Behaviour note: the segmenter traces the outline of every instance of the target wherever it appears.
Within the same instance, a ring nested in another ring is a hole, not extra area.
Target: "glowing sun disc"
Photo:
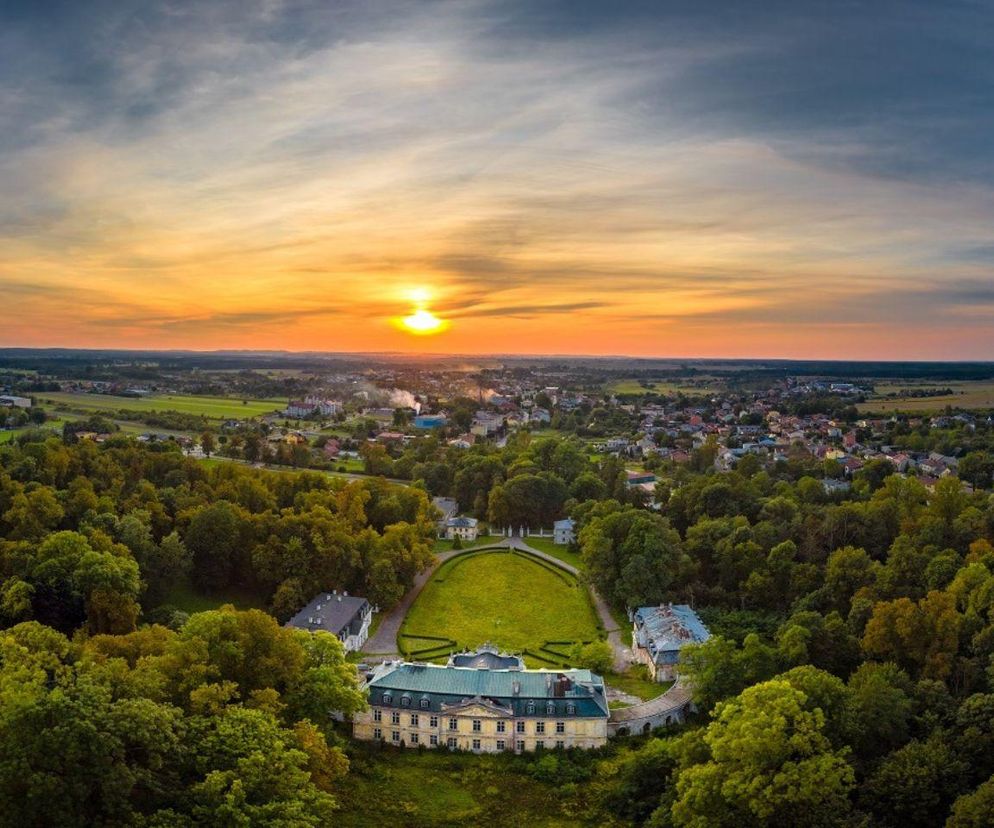
[[[402,322],[405,328],[416,334],[429,334],[438,332],[444,329],[446,323],[428,310],[422,308],[417,310],[412,314],[403,318]]]

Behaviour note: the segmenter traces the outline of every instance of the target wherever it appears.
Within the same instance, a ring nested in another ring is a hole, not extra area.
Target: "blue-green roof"
[[[609,713],[602,678],[587,670],[496,670],[408,663],[381,664],[367,682],[371,704],[438,712],[443,704],[451,704],[478,697],[491,700],[513,710],[516,716],[536,716],[547,717],[551,715],[605,716]],[[421,705],[422,699],[427,700],[427,706]],[[401,700],[406,696],[406,704]]]

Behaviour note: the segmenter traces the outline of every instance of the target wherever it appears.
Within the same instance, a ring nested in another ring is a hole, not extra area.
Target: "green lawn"
[[[645,665],[638,664],[632,667],[628,673],[622,674],[609,673],[604,675],[605,683],[609,686],[630,694],[644,700],[648,700],[659,696],[672,686],[673,682],[658,683],[652,680]]]
[[[567,546],[558,545],[554,543],[551,538],[545,538],[527,537],[523,539],[528,545],[537,550],[553,556],[573,566],[583,572],[583,562],[580,554],[572,550]]]
[[[401,635],[441,637],[456,642],[458,648],[474,647],[489,641],[506,650],[538,652],[547,641],[588,641],[598,638],[597,620],[585,587],[567,573],[555,571],[524,556],[499,551],[480,553],[456,558],[440,567],[414,603],[401,629]],[[529,666],[552,666],[526,655]],[[567,651],[570,645],[557,645],[556,650]]]
[[[55,392],[43,392],[37,396],[43,404],[60,405],[87,412],[126,410],[133,411],[171,411],[204,416],[215,419],[236,418],[248,418],[271,413],[286,406],[286,399],[255,400],[191,395],[152,395],[141,398],[135,398],[107,395]]]
[[[531,760],[523,757],[503,756],[483,756],[435,751],[398,750],[354,744],[350,749],[351,771],[335,793],[342,808],[333,817],[334,825],[376,828],[386,825],[450,828],[467,825],[483,825],[507,828],[530,826],[537,828],[556,828],[577,825],[576,817],[569,817],[569,797],[554,786],[538,782],[515,769]]]
[[[225,604],[232,604],[238,609],[242,610],[256,608],[265,609],[265,602],[262,597],[247,590],[234,587],[215,593],[208,593],[188,583],[184,583],[177,586],[164,596],[162,604],[172,606],[189,613],[193,613],[216,609]]]

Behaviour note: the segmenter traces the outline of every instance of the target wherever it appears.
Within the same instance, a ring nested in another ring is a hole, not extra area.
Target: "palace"
[[[379,740],[406,747],[445,747],[476,752],[529,751],[544,748],[596,748],[606,743],[609,712],[603,679],[587,670],[527,670],[519,657],[499,653],[492,647],[483,647],[475,652],[453,655],[445,665],[393,661],[377,665],[366,677],[369,708],[353,717],[354,735],[356,739]]]

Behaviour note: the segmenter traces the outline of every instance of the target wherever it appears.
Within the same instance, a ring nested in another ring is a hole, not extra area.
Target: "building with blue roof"
[[[606,744],[609,709],[603,679],[588,670],[525,670],[520,659],[484,647],[477,652],[454,655],[447,665],[393,661],[377,665],[366,677],[364,686],[368,696],[368,709],[353,716],[353,732],[356,739],[383,741],[406,747],[445,747],[476,752],[523,752],[546,748],[593,748]]]
[[[632,613],[633,629],[633,653],[637,659],[646,665],[654,679],[659,682],[676,680],[680,649],[687,644],[704,642],[710,638],[710,633],[694,610],[687,605],[662,604],[658,606],[641,607]]]

